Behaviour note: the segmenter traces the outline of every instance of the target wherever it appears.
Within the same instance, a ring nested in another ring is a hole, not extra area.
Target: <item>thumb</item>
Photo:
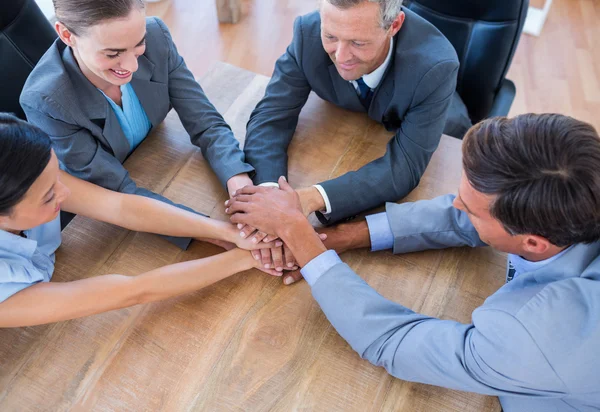
[[[281,176],[278,182],[280,189],[285,191],[288,192],[294,191],[292,187],[289,184],[284,176]]]

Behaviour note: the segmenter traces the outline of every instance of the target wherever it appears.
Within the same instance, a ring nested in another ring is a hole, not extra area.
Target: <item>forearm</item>
[[[145,273],[137,277],[135,281],[137,292],[136,296],[138,303],[145,303],[164,299],[203,288],[239,272],[251,269],[255,264],[250,252],[238,249],[233,250],[198,260],[183,262],[159,268]]]
[[[309,262],[316,257],[327,250],[327,249],[313,228],[305,217],[298,213],[298,214],[292,217],[286,222],[281,231],[277,233],[292,252],[298,263],[302,268]]]
[[[19,327],[43,324],[83,317],[130,306],[159,300],[200,289],[236,273],[252,268],[254,263],[249,252],[237,249],[200,260],[189,261],[167,266],[147,272],[138,276],[127,276],[112,274],[64,283],[54,282],[37,284],[22,291],[0,304],[0,327]]]
[[[327,239],[324,241],[325,245],[328,249],[332,249],[339,253],[342,253],[348,250],[371,247],[371,241],[369,228],[366,220],[361,221],[341,224],[321,229],[317,229],[319,233],[323,233],[327,235]]]
[[[118,225],[136,231],[154,233],[171,236],[217,239],[235,243],[235,232],[230,224],[193,213],[160,201],[140,196],[130,195],[123,195],[121,202]]]

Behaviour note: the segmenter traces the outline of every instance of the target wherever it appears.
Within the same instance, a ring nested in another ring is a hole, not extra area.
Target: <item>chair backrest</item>
[[[456,49],[461,66],[458,75],[457,91],[466,105],[472,120],[476,122],[487,117],[497,94],[509,68],[521,34],[529,4],[529,0],[405,0],[404,5],[434,25],[446,36]]]
[[[0,97],[0,112],[6,112],[13,113],[24,119],[25,116],[19,104],[19,97],[25,81],[39,60],[56,38],[57,34],[34,0],[6,0],[0,2],[0,86],[1,90]]]

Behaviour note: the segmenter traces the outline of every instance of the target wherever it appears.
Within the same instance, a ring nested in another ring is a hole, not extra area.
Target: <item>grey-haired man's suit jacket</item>
[[[379,85],[376,89],[367,112],[369,117],[382,124],[396,134],[389,142],[384,156],[355,171],[321,183],[331,203],[332,213],[327,218],[318,214],[323,223],[331,223],[380,205],[385,202],[401,199],[417,185],[439,143],[440,137],[446,125],[446,134],[456,135],[453,130],[458,129],[460,136],[471,125],[466,109],[455,90],[459,65],[458,57],[451,43],[429,22],[405,8],[406,19],[395,37],[392,59]],[[321,39],[321,19],[318,11],[295,19],[293,40],[285,53],[277,62],[265,95],[254,110],[248,123],[245,147],[246,159],[257,169],[253,183],[276,182],[281,175],[287,175],[287,149],[296,128],[299,114],[312,90],[323,99],[348,110],[365,112],[353,85],[341,77],[329,56],[324,50]],[[447,124],[447,119],[452,119],[452,125]]]

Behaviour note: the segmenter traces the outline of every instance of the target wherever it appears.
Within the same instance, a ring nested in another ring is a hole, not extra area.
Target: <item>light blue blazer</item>
[[[533,272],[523,273],[502,287],[473,312],[471,325],[433,318],[416,313],[381,296],[343,263],[337,264],[321,276],[312,287],[313,295],[334,327],[362,357],[384,368],[397,378],[460,390],[499,396],[504,412],[600,411],[600,242],[575,245],[556,260]],[[403,204],[387,204],[387,213],[394,236],[394,253],[404,253],[429,249],[465,246],[475,247],[484,245],[466,215],[451,206],[454,196],[444,196],[432,200]]]

